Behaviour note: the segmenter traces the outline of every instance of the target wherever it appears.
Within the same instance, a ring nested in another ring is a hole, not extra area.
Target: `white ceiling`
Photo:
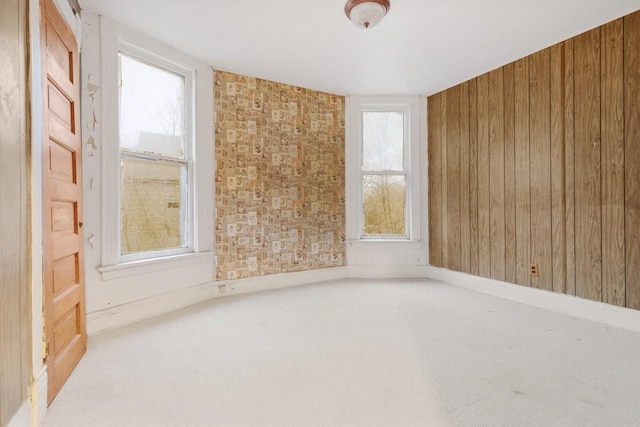
[[[102,14],[172,46],[210,64],[215,68],[339,94],[432,94],[639,9],[640,0],[391,0],[390,12],[377,27],[369,30],[358,29],[345,17],[344,0],[79,0],[83,10]]]

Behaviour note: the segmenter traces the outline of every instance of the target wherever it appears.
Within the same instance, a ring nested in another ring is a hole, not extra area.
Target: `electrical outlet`
[[[538,264],[530,264],[529,269],[530,276],[534,276],[535,277],[539,276],[539,271]]]

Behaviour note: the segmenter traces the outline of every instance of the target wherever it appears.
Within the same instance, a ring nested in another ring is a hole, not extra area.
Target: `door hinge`
[[[44,341],[43,344],[43,362],[46,361],[49,355],[49,343],[48,341]]]

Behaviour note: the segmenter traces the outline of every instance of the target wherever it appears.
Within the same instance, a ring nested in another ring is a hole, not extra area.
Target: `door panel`
[[[86,350],[85,306],[82,243],[82,201],[79,114],[79,62],[77,44],[73,33],[59,13],[52,0],[41,0],[42,17],[41,25],[43,60],[44,104],[43,188],[45,253],[44,258],[45,313],[45,328],[49,351],[47,359],[48,379],[48,403],[52,401],[68,378]]]
[[[75,161],[73,152],[60,145],[54,140],[50,146],[50,164],[49,166],[52,173],[56,175],[55,179],[75,184],[73,175],[74,171],[73,163]]]
[[[53,280],[53,290],[54,294],[59,294],[65,291],[79,282],[78,270],[77,267],[78,263],[77,259],[78,255],[76,254],[57,260],[53,265],[53,272],[52,276]]]
[[[54,352],[61,353],[77,335],[78,311],[75,306],[58,321],[58,326],[55,331],[54,340]]]
[[[73,119],[72,109],[73,107],[73,102],[65,97],[55,86],[51,85],[48,88],[48,107],[51,113],[52,113],[64,124],[67,129],[70,129]]]
[[[52,221],[51,230],[57,232],[68,232],[74,230],[77,223],[75,216],[76,216],[76,210],[75,203],[71,202],[54,202],[52,205]]]

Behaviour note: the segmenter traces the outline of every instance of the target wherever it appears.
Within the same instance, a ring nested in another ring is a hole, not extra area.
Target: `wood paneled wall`
[[[0,0],[0,211],[0,426],[6,426],[16,412],[27,399],[30,376],[30,285],[28,281],[29,260],[27,238],[27,228],[30,215],[27,209],[27,146],[28,140],[26,130],[26,57],[27,23],[26,16],[27,0]]]
[[[640,11],[627,16],[429,97],[429,181],[430,263],[435,266],[636,309],[640,309]],[[530,264],[538,264],[538,276],[530,275]]]

